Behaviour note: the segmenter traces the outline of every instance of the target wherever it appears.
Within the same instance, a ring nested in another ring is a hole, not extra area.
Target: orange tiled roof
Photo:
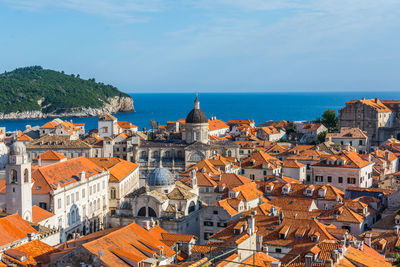
[[[360,100],[360,102],[373,108],[379,112],[391,112],[391,110],[378,99],[367,99],[363,100]]]
[[[59,160],[67,158],[67,157],[59,153],[52,150],[47,150],[47,151],[39,155],[35,158],[33,159],[36,160],[40,159],[43,160]]]
[[[110,173],[110,181],[121,181],[137,168],[138,168],[138,164],[114,157],[110,158],[106,158],[102,157],[104,158],[89,158],[90,162],[91,161],[102,168],[107,169]]]
[[[54,128],[58,126],[58,122],[57,124],[55,121],[51,121],[46,123],[39,128],[44,129],[50,129]]]
[[[267,127],[257,127],[257,128],[262,130],[269,135],[274,134],[278,134],[281,132],[278,130],[273,126],[269,126]]]
[[[42,221],[56,214],[53,213],[43,209],[36,205],[33,205],[32,208],[32,221],[33,223],[37,223]]]
[[[5,251],[3,255],[1,260],[9,265],[26,266],[36,266],[38,263],[38,257],[42,255],[50,252],[55,250],[55,248],[39,240],[32,240],[32,241]],[[13,255],[26,256],[26,260],[22,261],[13,257]]]
[[[33,139],[27,135],[25,134],[21,135],[17,140],[18,141],[32,141]]]
[[[57,188],[58,186],[63,187],[69,184],[74,183],[79,180],[80,174],[84,171],[87,178],[100,173],[104,171],[100,167],[87,158],[83,157],[80,157],[67,160],[63,162],[59,162],[48,166],[38,168],[32,172],[32,179],[34,180],[34,184],[32,188],[32,194],[45,194]]]
[[[1,195],[2,193],[6,193],[6,180],[4,179],[0,179],[0,191]]]
[[[214,120],[208,120],[209,126],[209,131],[217,130],[227,128],[229,128],[229,125],[225,123],[225,122],[221,120],[216,119]]]
[[[154,257],[148,255],[160,256],[163,254],[167,257],[171,257],[175,254],[174,250],[165,244],[162,240],[162,234],[167,233],[165,230],[157,226],[148,231],[141,227],[135,223],[132,223],[97,239],[86,243],[82,245],[84,248],[97,257],[99,257],[99,247],[104,254],[101,259],[104,264],[110,266],[126,266],[125,257],[130,260],[138,262]]]
[[[2,218],[0,218],[0,246],[2,246],[20,239],[26,238],[28,233],[37,233],[37,230],[33,228],[30,224],[23,219],[17,214],[13,214]]]
[[[242,160],[241,165],[242,168],[261,169],[267,168],[270,169],[275,169],[279,167],[281,167],[282,163],[280,160],[262,151],[256,151],[250,156],[249,157]]]
[[[293,160],[287,159],[283,161],[283,167],[290,168],[299,168],[305,166],[305,165],[295,160]]]
[[[334,201],[338,198],[343,201],[344,197],[344,192],[333,186],[329,184],[323,185],[312,185],[304,184],[290,183],[290,191],[287,195],[291,197],[302,198],[313,198],[315,199],[320,198],[318,194],[320,189],[324,187],[326,188],[325,196],[324,199]],[[273,196],[281,196],[283,195],[282,191],[282,187],[289,183],[276,182],[278,181],[273,182],[257,181],[258,186],[261,191],[267,192],[266,187],[272,186],[272,190],[267,194]],[[305,194],[308,188],[312,189],[312,193],[310,197]]]
[[[247,183],[237,187],[232,188],[232,191],[237,192],[239,193],[237,197],[236,198],[247,202],[255,199],[259,197],[263,196],[263,192],[257,189],[257,187],[256,183],[252,182],[253,183]]]
[[[341,151],[340,153],[335,155],[331,155],[320,161],[312,165],[315,166],[323,166],[347,168],[361,168],[366,166],[372,163],[363,159],[362,158],[357,152],[353,151]]]
[[[339,133],[328,133],[325,138],[329,138],[336,139],[336,138],[345,139],[350,138],[348,139],[357,138],[368,138],[367,133],[366,131],[362,131],[361,129],[357,128],[346,127],[342,127]]]
[[[123,121],[119,121],[117,122],[119,127],[125,129],[137,128],[137,126],[132,124],[131,122]]]

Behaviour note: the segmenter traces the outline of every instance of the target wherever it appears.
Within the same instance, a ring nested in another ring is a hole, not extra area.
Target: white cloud
[[[128,23],[148,20],[147,14],[152,13],[159,12],[163,10],[165,6],[162,0],[32,0],[3,0],[13,7],[29,11],[42,11],[54,9],[66,9],[99,16],[117,20]]]

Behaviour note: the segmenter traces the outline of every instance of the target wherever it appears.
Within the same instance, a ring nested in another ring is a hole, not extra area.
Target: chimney
[[[40,156],[38,159],[38,166],[41,167],[42,166],[42,162]]]
[[[395,232],[397,236],[399,234],[399,230],[400,226],[398,225],[395,226]]]
[[[365,100],[364,96],[362,99],[363,100]]]
[[[313,255],[307,254],[305,257],[305,267],[312,267],[313,263]]]
[[[281,225],[283,221],[284,216],[282,211],[281,211],[278,216],[279,216],[278,219],[278,225]]]
[[[144,228],[148,231],[150,231],[150,221],[148,220],[146,220],[142,223],[144,224],[143,227]]]
[[[385,160],[388,161],[389,161],[389,151],[385,151]]]
[[[261,235],[257,235],[256,238],[256,250],[259,251],[263,251],[263,236]]]
[[[325,265],[323,266],[328,267],[333,267],[334,265],[333,264],[333,260],[332,259],[328,259],[325,261]]]
[[[258,212],[254,211],[250,213],[252,214],[248,217],[248,231],[249,235],[251,235],[255,233],[255,216],[257,213]]]
[[[268,254],[268,246],[265,244],[263,244],[262,248],[262,252],[264,252],[267,256]]]
[[[28,233],[27,234],[28,241],[32,241],[33,239],[33,234],[35,233],[30,232]]]
[[[85,171],[82,171],[80,174],[80,179],[81,181],[85,179],[86,178],[86,174]]]
[[[349,152],[350,152],[350,146],[351,145],[347,144],[344,146],[346,147],[346,151]]]
[[[332,259],[334,264],[338,263],[339,261],[339,251],[335,249],[335,250],[332,251],[331,254]]]
[[[196,171],[194,168],[191,172],[191,185],[193,189],[197,188],[197,182]]]
[[[378,98],[376,98],[374,99],[375,103],[378,103]]]

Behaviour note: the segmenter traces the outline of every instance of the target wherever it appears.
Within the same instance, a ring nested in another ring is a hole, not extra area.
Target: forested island
[[[0,74],[0,119],[13,119],[42,118],[56,116],[60,117],[67,116],[95,116],[104,113],[110,113],[134,111],[133,102],[132,98],[127,94],[120,91],[114,86],[96,82],[94,78],[86,80],[77,75],[72,74],[68,75],[63,72],[45,69],[40,66],[32,66],[17,69]]]

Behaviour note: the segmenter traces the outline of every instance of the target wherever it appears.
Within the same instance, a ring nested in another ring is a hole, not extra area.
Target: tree
[[[318,142],[321,143],[325,142],[326,134],[327,136],[327,131],[325,131],[318,134]]]
[[[328,130],[330,132],[336,131],[338,128],[338,118],[335,110],[329,109],[328,109],[324,111],[324,112],[321,119],[318,119],[318,121],[324,125]]]

